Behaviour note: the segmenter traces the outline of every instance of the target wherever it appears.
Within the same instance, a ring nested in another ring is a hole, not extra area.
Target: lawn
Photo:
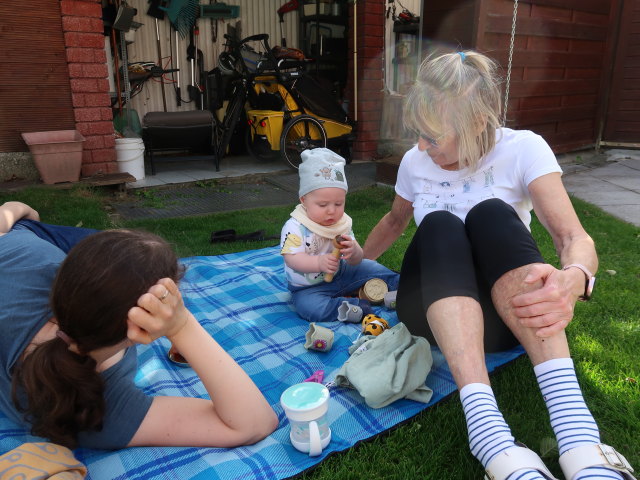
[[[574,320],[567,330],[579,379],[588,403],[600,427],[603,442],[613,445],[638,469],[640,465],[640,311],[640,229],[613,218],[592,205],[574,198],[574,205],[586,229],[595,240],[600,260],[597,284],[593,300],[577,304]],[[344,453],[330,457],[313,470],[302,475],[306,479],[402,479],[411,478],[434,479],[482,478],[482,469],[468,451],[465,422],[456,394],[395,429]],[[9,200],[24,201],[40,212],[42,220],[51,223],[99,228],[121,227],[142,228],[158,233],[173,243],[180,256],[213,255],[274,245],[275,241],[225,243],[210,244],[211,231],[232,228],[240,234],[262,229],[269,235],[277,236],[293,205],[175,219],[124,221],[110,214],[116,197],[93,190],[58,190],[35,188],[12,194],[0,193],[0,203]],[[528,360],[522,357],[493,375],[493,386],[500,406],[517,439],[540,453],[555,474],[561,476],[547,413]],[[373,187],[348,196],[347,211],[353,217],[356,236],[363,242],[370,230],[391,205],[393,193],[392,189]],[[403,253],[415,229],[413,224],[379,261],[399,271]],[[552,264],[559,264],[550,239],[535,218],[531,228],[545,258]]]

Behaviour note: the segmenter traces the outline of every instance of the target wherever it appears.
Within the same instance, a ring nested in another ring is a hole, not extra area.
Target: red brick
[[[73,107],[77,108],[78,107],[82,107],[86,106],[86,100],[85,95],[77,93],[72,93],[72,103]]]
[[[364,42],[363,46],[368,47],[376,47],[382,49],[383,45],[383,38],[380,36],[366,35],[363,40]]]
[[[376,111],[378,110],[380,105],[380,101],[377,99],[373,99],[367,95],[367,99],[359,101],[359,111],[361,112]]]
[[[367,68],[362,69],[363,72],[363,76],[367,78],[367,79],[376,80],[382,80],[383,78],[383,72],[382,68],[369,68],[369,64],[367,64]],[[377,63],[374,58],[371,63]]]
[[[63,32],[85,32],[102,33],[104,28],[102,19],[95,18],[70,16],[63,16],[62,19]]]
[[[106,78],[102,79],[97,79],[97,88],[96,92],[101,92],[108,93],[109,91],[109,80]]]
[[[101,119],[103,120],[112,121],[113,119],[113,112],[111,108],[100,108],[101,114]]]
[[[370,151],[375,150],[377,149],[378,143],[377,141],[359,141],[358,144],[360,150],[366,150]]]
[[[92,93],[99,92],[98,87],[98,82],[96,79],[72,78],[70,81],[71,89],[73,93]]]
[[[106,61],[106,51],[103,49],[96,49],[92,52],[94,52],[94,61],[97,63],[105,63]]]
[[[103,135],[104,147],[106,148],[110,148],[115,147],[115,137],[112,135],[105,135],[104,137]]]
[[[87,63],[99,61],[96,58],[96,54],[97,50],[92,48],[87,48],[71,47],[66,49],[66,57],[68,63]]]
[[[358,88],[359,92],[372,92],[381,91],[383,87],[383,84],[381,80],[370,80],[366,78],[361,78],[358,83]]]
[[[380,24],[366,24],[359,27],[359,36],[371,36],[383,38],[384,36],[384,26],[381,22]]]
[[[85,141],[83,144],[83,150],[86,151],[104,148],[104,142],[105,136],[101,135],[93,135],[84,137]]]
[[[68,65],[68,69],[70,78],[83,78],[85,77],[83,73],[81,64],[71,63],[69,64]]]
[[[109,93],[92,93],[90,94],[85,94],[85,102],[86,106],[100,106],[104,107],[106,106],[111,107],[111,99]]]
[[[113,135],[114,131],[112,122],[106,121],[102,121],[98,122],[77,122],[76,127],[80,132],[83,136],[92,135]]]
[[[82,19],[81,17],[67,16],[62,16],[62,24],[63,32],[76,32],[80,31],[79,27]]]
[[[87,48],[91,47],[96,48],[104,48],[104,36],[100,33],[92,33],[70,32],[64,32],[65,43],[66,47],[83,47]]]
[[[384,6],[385,7],[384,3],[377,1],[366,1],[365,4],[366,11],[378,15],[384,14],[385,10]]]
[[[383,66],[382,61],[382,55],[378,55],[378,56],[365,59],[364,65],[362,68],[366,70],[382,70]]]
[[[376,120],[372,118],[372,119],[367,118],[367,120],[362,119],[358,122],[358,126],[357,127],[358,133],[361,133],[373,131],[377,131],[379,122]]]
[[[100,1],[90,0],[92,1],[84,1],[62,0],[60,6],[62,15],[71,15],[83,17],[89,17],[102,18],[102,10]]]
[[[87,78],[106,78],[108,75],[107,65],[103,64],[91,63],[93,64],[82,64],[82,70],[83,76]]]
[[[371,47],[362,47],[358,49],[358,53],[361,58],[364,59],[374,58],[382,55],[382,53],[383,53],[381,48]]]
[[[94,122],[102,120],[101,108],[76,108],[74,111],[75,122]]]
[[[100,149],[92,151],[92,163],[116,162],[116,153],[114,148],[110,148],[108,149]]]

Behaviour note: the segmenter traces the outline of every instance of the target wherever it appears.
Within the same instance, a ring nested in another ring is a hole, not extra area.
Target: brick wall
[[[117,172],[117,167],[112,113],[105,53],[101,2],[96,0],[61,0],[60,5],[62,16],[62,22],[70,80],[76,129],[86,138],[83,150],[82,176],[89,176],[100,172],[105,173]]]
[[[384,3],[379,0],[358,0],[357,5],[357,97],[357,125],[356,129],[357,137],[353,145],[353,159],[369,160],[376,155],[378,142],[383,99],[383,83],[384,15]],[[354,99],[353,84],[353,62],[349,58],[348,90],[350,99]],[[350,28],[349,51],[353,53],[353,19],[354,7],[350,6]],[[353,100],[350,104],[350,117],[355,119],[354,104]]]

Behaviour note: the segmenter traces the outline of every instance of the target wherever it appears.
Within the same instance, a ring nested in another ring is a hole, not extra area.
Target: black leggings
[[[491,299],[491,289],[496,281],[505,273],[521,266],[534,263],[545,263],[530,233],[511,206],[498,199],[488,199],[470,209],[465,222],[447,211],[432,212],[424,217],[404,256],[397,297],[397,312],[399,320],[405,324],[412,334],[426,337],[432,344],[436,343],[426,320],[426,312],[430,305],[440,299],[455,296],[471,297],[480,303],[485,322],[484,347],[486,352],[502,351],[513,347],[519,343],[497,313]]]

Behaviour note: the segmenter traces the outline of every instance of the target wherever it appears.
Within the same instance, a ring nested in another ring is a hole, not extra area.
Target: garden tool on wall
[[[215,45],[217,41],[218,24],[217,21],[221,19],[237,18],[239,16],[240,6],[230,6],[216,0],[209,0],[209,5],[200,5],[200,18],[210,18],[211,26],[212,41]]]
[[[281,37],[281,46],[286,47],[286,40],[283,33],[284,14],[295,11],[299,8],[298,0],[290,0],[283,5],[276,11],[279,17],[279,21]]]
[[[196,22],[194,29],[196,51],[197,53],[196,63],[197,67],[197,85],[199,90],[198,105],[198,109],[204,110],[206,105],[208,104],[208,92],[207,85],[208,73],[205,68],[204,61],[204,54],[199,48],[199,30]]]
[[[199,14],[200,10],[199,0],[170,0],[170,4],[169,7],[159,6],[160,9],[165,11],[176,31],[178,31],[183,39],[190,32]]]
[[[156,43],[158,58],[158,68],[162,69],[163,66],[159,24],[159,20],[163,20],[165,16],[165,12],[160,7],[167,3],[163,0],[149,0],[149,7],[147,11],[147,15],[154,17],[156,30]],[[162,93],[163,110],[167,113],[167,106],[164,82],[160,82],[161,93]]]
[[[155,17],[156,37],[157,42],[158,64],[159,68],[162,68],[162,56],[160,36],[158,19]],[[164,86],[164,82],[160,82],[160,86],[162,94],[163,110],[167,113],[167,109],[166,96]]]
[[[181,94],[181,82],[180,78],[179,59],[179,33],[176,29],[175,34],[175,58],[177,69],[177,75],[176,92],[176,96],[177,106],[180,107],[182,103]]]
[[[196,45],[195,40],[199,35],[198,26],[194,25],[190,33],[189,38],[190,42],[187,48],[187,59],[190,63],[190,83],[187,88],[190,100],[196,102],[196,109],[202,109],[202,93],[197,84],[196,77],[196,63],[202,55],[202,52],[198,50]]]

